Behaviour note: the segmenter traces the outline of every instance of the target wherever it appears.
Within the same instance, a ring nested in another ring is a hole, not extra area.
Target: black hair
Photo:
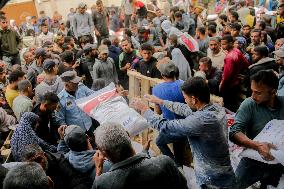
[[[220,19],[225,21],[226,23],[227,21],[227,16],[225,14],[221,14],[219,17]]]
[[[132,35],[132,31],[130,29],[126,28],[125,30],[124,28],[124,32],[127,36],[131,37]]]
[[[150,45],[146,43],[143,43],[140,48],[142,49],[140,50],[144,50],[153,51],[153,47]]]
[[[198,98],[198,100],[204,103],[209,103],[210,101],[210,93],[208,85],[204,79],[199,77],[193,77],[184,82],[184,83],[181,88],[184,93],[189,96],[193,96],[197,98]]]
[[[216,27],[213,25],[209,25],[208,27],[208,31],[211,31],[212,33],[216,33]]]
[[[269,53],[269,51],[267,47],[262,45],[263,46],[256,46],[253,50],[259,54],[263,57],[268,57]]]
[[[214,21],[209,21],[208,23],[208,27],[212,25],[213,26],[216,28],[217,27],[217,23]]]
[[[205,35],[206,31],[206,28],[202,26],[200,27],[198,27],[197,30],[203,35]]]
[[[251,30],[251,26],[247,24],[245,24],[245,26],[244,24],[242,28],[244,28],[249,27]]]
[[[81,37],[79,41],[80,45],[83,43],[84,44],[86,44],[90,42],[90,40],[88,36],[85,36]]]
[[[25,73],[23,71],[17,70],[12,71],[9,75],[8,78],[9,83],[12,83],[18,81],[19,78],[24,77]]]
[[[240,31],[242,27],[241,26],[239,23],[232,23],[231,26],[232,29],[237,29],[235,30]]]
[[[260,20],[256,22],[260,23],[259,24],[261,28],[261,30],[264,30],[266,27],[266,23],[264,21]]]
[[[200,59],[199,62],[199,63],[203,63],[208,65],[210,68],[212,66],[212,62],[210,58],[208,57],[204,57]]]
[[[224,35],[221,40],[225,40],[229,43],[233,43],[234,41],[233,37],[230,35]]]
[[[67,63],[70,64],[73,62],[75,57],[74,58],[74,53],[72,51],[68,50],[64,51],[64,52],[60,54],[60,57],[62,61]]]
[[[177,17],[182,17],[182,13],[179,11],[177,11],[177,13],[176,11],[174,16]]]
[[[239,16],[237,12],[236,11],[232,11],[231,14],[234,18],[236,18],[237,21],[239,18]]]
[[[251,34],[254,33],[259,33],[259,36],[261,36],[261,31],[257,29],[253,29],[251,32]]]
[[[254,82],[263,84],[270,87],[274,89],[278,89],[278,86],[279,82],[278,78],[274,72],[273,70],[262,70],[258,72],[252,76],[251,77],[251,81],[255,81]]]
[[[107,39],[104,39],[102,40],[102,44],[108,46],[108,47],[111,46],[111,41],[110,40],[106,38]]]
[[[55,104],[59,102],[59,97],[57,96],[58,95],[52,92],[47,92],[47,94],[46,92],[42,98],[41,102],[43,103],[50,104]]]
[[[75,39],[71,36],[68,36],[64,37],[64,43],[68,43],[71,42],[72,39]]]

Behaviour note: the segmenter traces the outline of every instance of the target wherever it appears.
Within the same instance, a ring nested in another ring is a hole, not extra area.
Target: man
[[[94,91],[91,90],[87,87],[81,83],[80,84],[81,79],[82,78],[78,77],[75,71],[65,71],[61,76],[61,78],[64,83],[64,88],[58,95],[58,96],[60,100],[59,104],[60,108],[58,112],[56,112],[56,121],[58,121],[60,125],[77,125],[81,127],[85,132],[87,131],[92,132],[94,129],[92,125],[92,119],[77,106],[75,101],[80,98],[82,98],[91,95]]]
[[[144,153],[136,154],[131,144],[131,141],[129,136],[125,129],[120,125],[115,123],[105,123],[96,129],[95,134],[95,138],[98,149],[94,157],[96,164],[96,170],[97,176],[93,184],[93,189],[102,188],[102,189],[113,188],[117,189],[130,188],[135,188],[139,189],[146,188],[160,188],[171,189],[169,188],[183,189],[187,188],[186,180],[171,160],[165,156],[161,156],[150,158]],[[109,159],[113,164],[109,172],[102,174],[104,158]]]
[[[201,26],[196,29],[196,38],[199,46],[199,50],[202,55],[202,56],[206,56],[208,47],[209,39],[210,38],[206,35],[206,31],[205,27]]]
[[[38,48],[35,53],[35,59],[34,61],[29,68],[27,72],[27,78],[31,83],[34,89],[35,85],[36,87],[37,81],[37,76],[39,75],[43,72],[43,68],[42,67],[43,63],[47,56],[47,53],[45,49],[43,48]]]
[[[234,188],[235,180],[234,172],[231,165],[227,137],[227,125],[225,117],[225,109],[216,104],[210,104],[210,94],[208,86],[203,78],[193,77],[186,81],[181,87],[186,104],[164,100],[158,98],[154,96],[146,96],[147,100],[153,103],[165,106],[169,110],[179,115],[187,117],[184,119],[166,120],[157,115],[144,103],[140,100],[135,100],[132,104],[133,107],[141,111],[142,115],[146,118],[148,123],[154,128],[168,135],[178,137],[187,137],[188,140],[191,146],[192,153],[194,154],[194,167],[197,183],[202,188]]]
[[[112,58],[116,67],[116,70],[120,69],[119,68],[119,56],[121,52],[120,48],[112,44],[111,40],[109,39],[103,39],[102,42],[102,44],[107,46],[109,51],[109,57]]]
[[[278,7],[278,14],[276,18],[276,25],[277,23],[276,27],[275,32],[276,30],[276,39],[283,38],[284,38],[284,3],[281,3]]]
[[[159,71],[156,66],[157,60],[157,59],[152,56],[153,54],[153,49],[151,45],[145,44],[143,44],[142,43],[140,53],[141,51],[142,60],[141,60],[135,65],[132,67],[134,68],[143,75],[154,78],[160,78],[161,76]]]
[[[24,150],[22,154],[22,158],[24,162],[36,162],[43,168],[47,175],[53,181],[54,187],[52,188],[73,188],[88,189],[92,186],[91,185],[92,180],[86,176],[78,172],[71,166],[66,158],[61,154],[56,153],[52,153],[47,151],[44,152],[40,146],[38,145],[28,145]]]
[[[9,107],[9,106],[6,99],[5,94],[6,88],[8,85],[9,84],[7,76],[7,71],[4,63],[0,61],[0,107],[1,107],[7,111],[13,112],[12,111],[11,107]]]
[[[17,64],[19,65],[21,64],[20,57],[19,53],[20,47],[22,40],[18,33],[15,31],[10,29],[9,26],[7,19],[3,16],[0,16],[0,46],[1,44],[0,52],[1,50],[0,56],[7,65],[7,67],[10,71],[11,70],[13,65]]]
[[[222,71],[217,68],[213,66],[212,67],[212,62],[210,58],[206,57],[204,57],[199,60],[199,70],[204,72],[206,75],[206,81],[208,85],[210,92],[210,94],[219,95],[219,88],[222,77]]]
[[[93,181],[96,177],[96,167],[94,159],[93,161],[93,157],[97,151],[93,149],[93,148],[91,144],[90,139],[80,127],[76,125],[71,125],[67,127],[66,126],[62,126],[58,129],[60,136],[60,141],[58,147],[58,151],[64,153],[69,162],[72,166],[76,170],[82,174],[88,175]],[[103,167],[103,172],[107,172],[110,168],[111,164],[107,161],[105,161]]]
[[[241,25],[241,22],[239,20],[239,16],[237,12],[235,11],[233,11],[229,13],[229,19],[230,23],[240,23]]]
[[[99,54],[99,56],[95,63],[93,67],[93,78],[94,80],[99,79],[104,79],[106,83],[106,85],[110,84],[112,81],[114,84],[118,84],[118,77],[116,69],[114,62],[112,58],[108,57],[109,51],[107,46],[106,45],[102,45],[98,48]]]
[[[109,37],[109,33],[108,26],[107,24],[109,20],[109,16],[108,12],[104,9],[103,3],[101,0],[97,0],[96,3],[96,10],[92,13],[93,15],[93,20],[95,27],[95,34],[97,38],[98,44],[99,46],[101,43],[102,39],[108,38]]]
[[[23,80],[18,83],[19,96],[16,97],[13,102],[13,106],[12,108],[15,115],[18,121],[20,121],[20,119],[23,113],[27,112],[31,112],[33,108],[33,103],[32,98],[34,94],[33,91],[31,83],[27,80]]]
[[[97,45],[93,44],[89,44],[89,43],[85,45],[83,49],[84,53],[84,57],[82,59],[82,64],[86,64],[88,67],[89,71],[92,76],[93,79],[93,68],[96,58],[98,58],[98,50]]]
[[[32,111],[34,113],[39,116],[40,120],[39,121],[39,126],[36,131],[37,135],[44,140],[49,143],[55,145],[57,145],[57,141],[59,138],[57,131],[59,125],[56,121],[54,113],[58,106],[59,100],[58,96],[54,93],[50,92],[46,92],[42,98],[41,99],[40,103],[35,106]]]
[[[241,22],[244,26],[246,23],[246,18],[249,14],[250,16],[250,10],[246,5],[246,4],[245,0],[241,0],[239,3],[240,7],[237,11],[238,14]]]
[[[251,27],[248,25],[243,25],[242,30],[241,34],[242,32],[242,38],[243,36],[246,40],[246,44],[250,44],[251,42],[250,34],[251,32]]]
[[[241,25],[237,23],[232,23],[231,26],[231,36],[235,38],[236,37],[240,37]]]
[[[220,38],[216,37],[211,37],[209,43],[209,47],[207,51],[207,57],[211,59],[212,63],[212,66],[218,68],[219,70],[223,70],[224,64],[224,60],[226,56],[226,54],[222,48],[221,47],[221,43]]]
[[[68,50],[61,54],[61,57],[63,61],[58,67],[58,75],[60,75],[66,71],[70,71],[74,70],[76,71],[78,76],[83,78],[82,79],[83,84],[90,88],[91,88],[93,81],[92,76],[89,70],[88,65],[89,64],[85,64],[85,60],[80,58],[77,58],[77,61],[75,61],[74,53],[72,51]]]
[[[172,25],[181,31],[184,32],[188,32],[189,28],[189,24],[183,20],[182,15],[183,14],[179,11],[177,11],[174,16],[175,20],[174,24]]]
[[[249,64],[249,63],[240,50],[233,47],[233,43],[234,43],[233,37],[229,35],[225,35],[221,40],[221,42],[222,48],[228,52],[224,60],[224,69],[220,86],[220,93],[221,93],[224,100],[224,106],[230,110],[232,111],[236,111],[238,109],[239,105],[240,86],[241,82],[239,75],[244,73],[247,68],[248,68]]]
[[[275,59],[271,58],[268,57],[269,53],[268,48],[265,46],[257,46],[259,47],[255,47],[252,51],[252,59],[254,63],[253,64],[249,66],[249,72],[250,76],[252,76],[258,72],[262,70],[268,70],[272,69],[277,72],[279,71],[279,66],[276,64]]]
[[[124,13],[124,26],[125,28],[129,28],[131,20],[131,17],[134,12],[134,8],[135,8],[133,4],[133,1],[129,0],[122,0],[121,9],[122,13]]]
[[[155,28],[150,28],[146,29],[146,27],[141,27],[139,28],[138,29],[138,34],[136,38],[136,39],[140,45],[145,44],[145,43],[150,45],[153,46],[159,46],[159,37],[157,33],[157,29],[156,31]]]
[[[153,95],[154,95],[161,99],[166,100],[183,103],[185,102],[182,94],[181,87],[184,82],[182,80],[178,80],[177,77],[178,73],[178,69],[172,62],[168,62],[160,65],[159,67],[162,77],[165,82],[155,85],[152,91]],[[181,144],[181,141],[184,141],[184,137],[177,137],[173,136],[160,132],[156,140],[156,143],[160,150],[163,155],[166,155],[173,159],[178,166],[183,166],[183,158],[182,149],[178,148]],[[165,106],[159,105],[155,105],[155,110],[158,114],[162,114],[164,119],[171,120],[185,118],[178,115],[168,110]],[[168,146],[169,143],[173,143],[174,155],[171,151]]]
[[[54,38],[54,34],[51,32],[49,32],[48,25],[47,26],[44,22],[42,25],[41,23],[41,33],[38,37],[38,40],[39,46],[43,46],[43,43],[44,45],[47,41],[48,42],[52,43]]]
[[[27,73],[29,68],[34,60],[34,56],[31,52],[27,50],[27,52],[26,50],[23,54],[23,57],[25,62],[24,63],[21,67],[22,67],[22,71],[26,73]]]
[[[52,92],[56,94],[58,94],[63,90],[64,86],[64,85],[60,77],[57,75],[58,71],[58,62],[57,64],[56,60],[50,59],[46,59],[43,64],[43,69],[45,74],[44,76],[44,80],[39,84],[35,87],[35,96],[36,104],[38,104],[40,103],[42,98],[46,92]]]
[[[254,47],[260,46],[264,46],[266,45],[262,42],[261,41],[261,32],[262,31],[258,30],[255,29],[251,31],[251,43],[246,49],[246,50],[249,54],[253,53],[251,52]]]
[[[119,55],[119,69],[120,71],[118,75],[120,84],[122,85],[125,90],[128,90],[129,86],[129,78],[127,74],[127,70],[131,69],[132,65],[139,61],[138,55],[138,51],[132,48],[132,44],[130,40],[128,39],[123,39],[121,42],[121,47],[123,52]]]
[[[58,33],[62,34],[63,36],[67,36],[68,32],[68,30],[65,25],[65,22],[61,20],[60,19],[59,24],[60,24],[58,29]]]
[[[94,25],[92,18],[90,14],[86,12],[87,5],[86,4],[82,2],[83,3],[80,3],[78,7],[78,11],[73,17],[72,23],[72,27],[74,35],[78,42],[84,36],[88,37],[90,43],[93,43],[94,39],[93,37]]]
[[[40,189],[38,188],[45,189],[51,189],[53,188],[53,184],[50,178],[48,178],[45,172],[41,166],[37,163],[34,162],[30,163],[24,163],[17,166],[16,166],[10,170],[9,171],[4,180],[3,187],[5,189],[23,189],[27,188],[27,186],[31,189]]]
[[[278,80],[277,76],[275,75],[273,71],[260,71],[251,77],[251,83],[252,96],[244,101],[241,105],[235,117],[235,121],[230,130],[230,140],[239,145],[257,151],[263,159],[269,161],[274,159],[270,152],[273,145],[266,143],[255,141],[252,140],[258,135],[268,122],[274,119],[284,120],[284,97],[277,96]],[[236,173],[237,180],[239,184],[239,188],[246,188],[259,180],[262,184],[261,188],[265,188],[269,185],[277,186],[280,178],[284,172],[283,165],[277,164],[271,165],[247,158],[242,158],[237,168]]]
[[[25,75],[25,73],[21,71],[17,70],[15,70],[10,73],[8,77],[9,85],[8,84],[5,92],[5,96],[8,103],[11,108],[13,107],[13,102],[15,98],[19,95],[18,86],[19,81],[23,80]]]
[[[172,47],[170,50],[172,62],[176,65],[179,71],[179,79],[185,81],[192,76],[191,71],[193,68],[192,61],[188,62],[188,58],[182,53],[185,52],[180,50],[178,43],[178,39],[177,35],[173,34],[169,36],[169,41],[172,46]],[[189,66],[192,65],[192,67]]]
[[[279,80],[278,93],[277,91],[278,96],[284,96],[284,47],[283,47],[273,53],[276,55],[274,56],[278,58],[277,59],[276,61],[279,66]]]
[[[218,35],[216,30],[216,26],[212,24],[210,24],[209,26],[208,24],[207,31],[208,35],[210,38],[213,37],[217,37]]]

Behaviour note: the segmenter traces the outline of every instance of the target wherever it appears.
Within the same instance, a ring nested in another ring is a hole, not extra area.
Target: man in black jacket
[[[54,189],[61,189],[65,188],[72,189],[90,189],[92,184],[92,180],[85,175],[79,173],[72,167],[68,161],[64,156],[64,155],[58,153],[44,152],[39,145],[30,145],[25,148],[25,149],[22,155],[22,159],[26,162],[36,162],[40,164],[46,172],[47,176],[49,176],[54,183]]]
[[[253,63],[250,67],[249,65],[249,72],[250,76],[251,76],[262,70],[267,70],[272,69],[277,72],[279,71],[279,66],[276,64],[275,59],[271,58],[268,57],[269,53],[269,51],[267,47],[265,46],[256,46],[252,51],[252,57],[254,64]]]
[[[96,168],[96,172],[97,176],[93,184],[93,189],[126,189],[130,188],[141,189],[145,188],[150,189],[160,188],[167,189],[186,189],[187,187],[186,179],[178,169],[170,158],[162,155],[157,157],[151,158],[145,153],[136,154],[131,144],[131,141],[129,136],[125,129],[120,125],[116,123],[106,123],[97,128],[95,132],[95,139],[98,149],[94,157]],[[110,160],[113,164],[110,171],[102,174],[104,158],[105,157]]]

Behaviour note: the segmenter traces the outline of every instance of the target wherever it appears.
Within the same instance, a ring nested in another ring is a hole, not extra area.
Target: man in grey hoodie
[[[46,58],[47,54],[46,50],[43,48],[38,48],[35,52],[35,59],[34,61],[29,68],[27,74],[27,78],[31,83],[34,89],[35,85],[36,87],[37,81],[37,76],[43,72],[43,68],[42,67],[43,63]]]
[[[38,85],[36,86],[35,90],[36,104],[38,104],[40,103],[42,98],[46,92],[52,92],[58,94],[63,90],[64,86],[64,85],[61,79],[57,74],[58,70],[58,64],[55,59],[46,59],[43,64],[43,69],[45,73],[45,77],[43,81]]]
[[[96,176],[96,167],[95,162],[93,159],[93,157],[96,152],[93,148],[89,140],[89,139],[88,135],[86,135],[82,128],[76,125],[70,125],[68,126],[61,126],[58,130],[61,139],[58,146],[58,151],[66,154],[65,155],[65,156],[74,169],[83,174],[87,174],[92,180],[94,180]],[[107,172],[110,168],[111,167],[111,163],[109,161],[105,161],[104,164],[103,168],[103,172]]]
[[[94,82],[96,79],[103,79],[106,81],[106,85],[111,84],[109,83],[113,82],[116,84],[118,84],[118,77],[115,65],[113,59],[109,57],[109,51],[107,46],[106,45],[102,45],[98,48],[99,54],[98,60],[97,58],[93,67],[93,78]]]

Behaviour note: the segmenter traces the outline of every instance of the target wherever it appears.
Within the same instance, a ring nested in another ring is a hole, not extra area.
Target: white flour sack
[[[108,122],[118,122],[129,132],[130,136],[134,136],[146,129],[150,126],[144,118],[138,113],[133,109],[128,106],[124,98],[118,95],[117,91],[113,82],[106,87],[102,89],[97,91],[93,94],[87,97],[76,100],[76,103],[80,109],[81,109],[90,116],[95,119],[101,124]]]

